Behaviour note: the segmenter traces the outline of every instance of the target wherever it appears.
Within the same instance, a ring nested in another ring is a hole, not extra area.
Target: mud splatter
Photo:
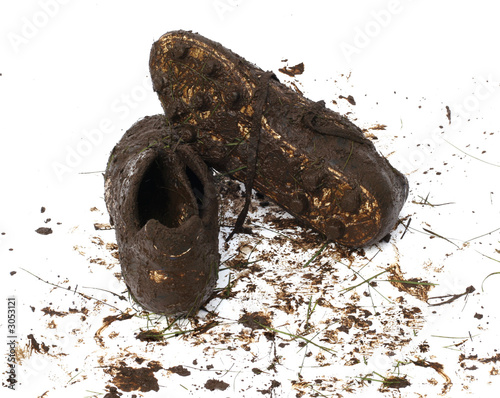
[[[268,389],[262,390],[256,390],[259,392],[264,395],[269,394],[272,396],[273,392],[277,387],[281,386],[281,383],[275,380],[273,380],[272,379],[271,384]]]
[[[29,341],[30,350],[31,352],[35,351],[37,353],[43,354],[49,352],[50,348],[42,342],[38,343],[33,334],[29,334],[27,337]]]
[[[377,124],[372,126],[368,129],[371,130],[386,130],[387,126],[388,125],[381,124]]]
[[[474,360],[484,364],[500,362],[500,354],[495,354],[497,355],[487,358],[478,358],[478,355],[471,355],[466,357],[463,353],[459,357],[459,361],[462,362],[466,360]]]
[[[137,368],[128,367],[125,362],[120,362],[120,365],[116,367],[111,367],[105,372],[113,376],[112,382],[116,387],[125,392],[136,391],[146,392],[151,391],[159,391],[159,385],[154,373],[163,368],[162,365],[156,361],[152,361],[148,363],[147,367]]]
[[[95,230],[111,230],[112,228],[110,224],[104,223],[95,223],[94,226]]]
[[[191,372],[187,369],[181,365],[179,365],[177,366],[171,367],[167,369],[169,372],[177,374],[183,377],[185,377],[191,375]]]
[[[251,313],[244,313],[237,322],[253,330],[260,329],[266,329],[267,327],[271,327],[271,321],[269,316],[261,312],[255,312]]]
[[[444,372],[444,367],[442,364],[435,362],[431,362],[424,360],[420,360],[416,361],[412,361],[414,365],[425,368],[429,367],[433,369],[445,379],[445,383],[442,389],[442,395],[445,395],[451,388],[453,384],[450,378]]]
[[[296,65],[291,67],[284,67],[279,69],[280,72],[289,76],[293,77],[297,75],[299,75],[303,73],[305,69],[304,63],[300,63]]]
[[[120,321],[129,319],[133,317],[133,315],[128,313],[122,313],[124,314],[113,316],[109,316],[104,318],[103,320],[103,324],[96,332],[94,337],[95,339],[101,347],[105,347],[104,346],[103,340],[101,335],[102,331],[108,327],[109,325],[115,321]]]
[[[207,381],[204,386],[205,388],[211,391],[219,390],[221,391],[225,391],[229,386],[229,384],[222,381],[217,380],[213,379],[211,379]]]
[[[163,341],[164,337],[164,336],[163,332],[158,331],[154,330],[143,330],[136,335],[136,339],[141,340],[139,341],[154,342]]]
[[[347,96],[347,97],[340,95],[339,97],[340,99],[344,99],[348,101],[351,105],[356,105],[356,103],[354,97],[351,95]]]
[[[411,385],[411,384],[406,377],[406,376],[401,377],[395,376],[391,376],[386,378],[383,380],[383,385],[380,391],[385,391],[390,388],[393,389],[399,389],[407,387]]]
[[[398,261],[389,268],[390,276],[391,276],[390,283],[399,290],[407,293],[419,299],[424,302],[427,302],[428,298],[428,294],[433,285],[428,282],[423,280],[420,278],[415,278],[405,279],[402,272]]]
[[[112,386],[107,386],[108,391],[110,391],[103,397],[106,398],[118,398],[122,396],[123,394],[119,392],[118,391],[116,387]]]
[[[43,312],[44,312],[45,315],[56,316],[63,317],[69,314],[66,312],[62,312],[56,311],[50,308],[51,307],[46,307],[40,310]]]
[[[53,233],[53,230],[51,228],[45,227],[41,227],[37,229],[36,229],[35,233],[36,232],[39,234],[44,235],[48,235]]]

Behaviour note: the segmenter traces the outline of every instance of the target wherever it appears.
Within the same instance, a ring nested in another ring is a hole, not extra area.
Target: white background
[[[412,228],[401,242],[395,242],[411,276],[420,276],[423,262],[432,261],[445,267],[440,281],[444,294],[460,293],[472,283],[478,291],[486,275],[499,270],[498,263],[477,253],[500,259],[498,231],[474,241],[475,247],[462,247],[464,242],[500,228],[499,149],[500,62],[498,13],[495,1],[340,1],[208,0],[158,1],[102,0],[90,1],[29,0],[21,2],[2,2],[0,9],[0,182],[2,189],[0,208],[0,238],[1,290],[4,296],[15,295],[20,299],[20,334],[44,333],[46,319],[28,325],[29,304],[41,309],[50,299],[64,307],[65,296],[49,296],[49,286],[22,271],[23,267],[43,277],[62,270],[65,277],[85,278],[89,271],[86,263],[72,259],[75,239],[92,235],[84,226],[82,235],[70,235],[79,225],[91,225],[89,208],[96,205],[104,214],[102,173],[109,153],[126,129],[140,118],[161,112],[161,106],[152,90],[148,68],[151,44],[166,32],[177,29],[192,30],[219,42],[265,70],[272,70],[285,82],[293,80],[277,71],[282,66],[305,62],[305,73],[294,80],[306,97],[325,101],[333,109],[346,114],[362,128],[384,123],[386,130],[376,131],[378,150],[409,177],[411,189],[409,201],[401,216],[413,215]],[[40,377],[50,380],[47,387],[18,393],[24,398],[51,390],[49,397],[68,394],[64,390],[67,380],[50,367]],[[479,388],[498,385],[500,376],[472,382],[470,377],[455,374],[453,397],[468,393],[461,386],[470,381],[477,397]],[[495,292],[500,276],[493,276],[485,282],[489,288],[474,302],[483,312],[497,307],[498,297]],[[485,339],[477,350],[491,357],[499,341]],[[33,232],[52,216],[53,236],[41,236]],[[455,241],[460,249],[435,236],[431,242],[423,227]],[[414,204],[429,195],[429,203],[454,202],[450,206],[436,207]],[[498,314],[483,331],[498,335]],[[292,389],[284,383],[275,396],[296,396]],[[103,393],[108,375],[96,380],[94,388]],[[356,107],[340,99],[339,95],[354,95]],[[446,105],[450,107],[452,120],[446,118]],[[39,213],[42,205],[48,207],[48,215]],[[441,279],[453,279],[452,288]],[[2,326],[6,318],[2,307]],[[467,329],[455,331],[462,336]],[[228,390],[219,396],[234,394]]]

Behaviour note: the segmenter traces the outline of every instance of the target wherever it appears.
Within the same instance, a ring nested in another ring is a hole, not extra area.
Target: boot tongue
[[[198,216],[194,215],[189,218],[177,228],[169,228],[164,225],[155,219],[150,219],[139,232],[137,237],[138,241],[145,238],[145,242],[148,242],[149,249],[158,252],[154,254],[170,257],[178,257],[189,252],[197,243],[199,237],[199,233],[202,229],[202,221]]]

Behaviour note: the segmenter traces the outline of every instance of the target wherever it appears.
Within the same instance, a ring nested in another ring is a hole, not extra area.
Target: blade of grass
[[[381,252],[381,249],[378,249],[376,253],[357,271],[360,272],[367,266],[367,265],[371,263],[374,258]]]
[[[500,275],[500,272],[493,272],[486,276],[482,282],[481,287],[481,288],[484,293],[484,284],[487,279],[494,275]],[[478,251],[477,251],[478,253],[487,258],[496,262],[499,262],[500,264],[500,260],[494,258],[484,254]]]
[[[312,296],[311,296],[308,304],[307,315],[305,324],[307,328],[307,326],[309,323],[309,321],[316,308],[318,302],[317,300],[314,304],[314,306],[312,306]]]
[[[469,336],[465,337],[459,337],[447,336],[435,335],[431,335],[431,337],[440,338],[450,339],[461,340],[468,340],[470,338]],[[479,334],[471,336],[474,337],[479,336]]]
[[[105,173],[105,170],[101,170],[103,171],[86,172],[79,172],[78,174],[82,175],[95,174],[101,173]]]
[[[247,166],[242,166],[240,167],[235,169],[224,173],[220,173],[220,175],[224,176],[233,174],[237,172],[247,168]]]
[[[259,261],[261,260],[255,260],[252,262],[250,262],[250,258],[255,250],[256,250],[257,246],[262,242],[264,238],[261,238],[253,247],[249,254],[248,255],[247,259],[247,263],[253,263]]]
[[[349,269],[353,271],[355,275],[361,278],[365,282],[363,282],[358,285],[351,288],[348,288],[341,290],[340,294],[342,295],[348,291],[349,291],[363,284],[368,282],[374,278],[386,272],[390,271],[386,270],[379,274],[367,280],[357,271],[353,270],[351,267],[346,265]],[[374,287],[372,286],[368,283],[368,289],[372,289],[388,302],[391,303],[393,302],[390,300],[381,293]],[[371,258],[375,257],[378,253],[377,253]],[[373,303],[373,298],[372,300],[372,305]],[[370,258],[369,263],[371,260]],[[365,266],[367,265],[366,263]]]
[[[373,261],[373,260],[381,251],[381,249],[378,249],[376,253],[357,271],[353,270],[355,274],[357,274],[360,278],[365,279],[361,276],[360,272]],[[390,300],[389,300],[368,283],[367,285],[368,287],[370,299],[374,310],[374,313],[376,313],[376,307],[375,303],[373,299],[373,295],[371,293],[371,289],[372,289],[377,293],[390,302]],[[353,268],[349,267],[348,268],[352,270],[352,269]]]
[[[478,251],[477,251],[478,253],[487,258],[496,262],[499,262],[500,264],[500,260],[494,258],[484,254]]]
[[[308,266],[321,254],[328,244],[330,242],[326,241],[322,246],[313,256],[313,257],[306,262],[303,267],[304,268]]]
[[[329,396],[323,394],[319,391],[314,388],[311,385],[309,386],[314,393],[318,395],[316,396],[326,397],[324,398],[329,398]]]
[[[424,228],[423,229],[424,231],[428,233],[444,240],[452,244],[458,248],[459,248],[459,246],[447,238],[432,231],[428,229]]]
[[[263,226],[255,226],[255,228],[258,228],[269,231],[276,234],[281,236],[291,241],[296,242],[297,242],[297,239],[295,239],[285,234]]]
[[[409,227],[412,220],[412,218],[410,217],[407,224],[406,223],[405,229],[402,235],[401,236],[400,240],[402,240],[403,239],[405,235],[408,230]]]
[[[500,275],[500,272],[494,272],[492,273],[485,277],[485,278],[482,283],[481,288],[484,293],[484,287],[483,289],[484,283],[489,277],[490,277],[494,275]]]
[[[97,395],[103,395],[106,393],[101,393],[89,390],[86,390],[86,392],[94,394],[93,396],[87,396],[83,398],[91,398],[96,396]]]
[[[71,382],[72,381],[81,374],[83,373],[83,370],[79,372],[68,381],[67,384],[70,384]]]
[[[443,139],[443,140],[456,149],[466,155],[474,159],[489,165],[496,167],[500,167],[500,165],[489,162],[474,156],[464,151],[453,144],[445,139]]]
[[[313,341],[306,338],[302,336],[283,331],[261,324],[255,321],[254,322],[263,328],[275,333],[279,333],[293,338],[294,339],[299,339],[305,341],[305,342],[323,350],[331,354],[334,354],[335,352],[334,350],[330,349],[313,342]],[[314,336],[316,337],[320,332],[319,332]]]
[[[125,296],[117,294],[108,290],[100,288],[92,287],[88,287],[82,286],[82,288],[98,290],[106,292],[111,294],[117,297],[121,300],[125,300],[126,302],[127,298]]]
[[[387,272],[388,272],[388,270],[384,270],[376,275],[371,277],[367,279],[362,278],[363,280],[364,281],[358,284],[341,290],[341,294],[343,294],[345,292],[347,292],[357,288],[358,287],[366,283],[368,283],[379,276]]]
[[[344,165],[342,170],[346,170],[345,169],[352,155],[353,151],[354,144],[352,140],[351,143],[351,149],[348,157]]]
[[[106,302],[87,295],[82,293],[75,290],[74,293],[78,294],[86,299],[90,300],[94,300],[98,302],[113,308],[120,312],[120,313],[124,313],[120,309]],[[54,287],[68,291],[68,288],[55,284],[43,279],[31,272],[23,268],[19,268],[31,275],[43,282]]]
[[[305,360],[307,356],[308,350],[306,345],[306,348],[303,356],[301,365],[299,367],[298,377],[301,378],[302,378],[302,370],[304,367]]]
[[[494,230],[484,234],[471,239],[469,239],[465,242],[467,243],[480,238],[491,234],[500,230],[500,228],[498,228]]]
[[[417,285],[430,286],[438,286],[438,284],[426,282],[409,281],[403,280],[380,280],[382,281],[394,283],[409,284]]]
[[[446,205],[455,204],[455,202],[449,202],[437,204],[433,204],[428,201],[429,193],[426,198],[421,197],[423,196],[417,196],[422,200],[419,202],[412,202],[416,204],[427,205],[433,207],[437,207]]]

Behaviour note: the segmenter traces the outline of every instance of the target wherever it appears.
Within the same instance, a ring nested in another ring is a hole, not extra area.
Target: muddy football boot
[[[330,240],[349,247],[359,247],[377,242],[386,237],[394,226],[408,194],[408,180],[379,154],[372,142],[365,137],[361,130],[346,118],[326,107],[323,101],[313,102],[284,85],[270,72],[265,72],[221,45],[193,32],[175,31],[164,35],[151,47],[150,68],[154,89],[158,94],[169,123],[175,127],[173,133],[181,142],[190,142],[209,165],[244,182],[247,190],[252,187],[273,200],[305,224],[322,233]]]
[[[115,229],[123,278],[130,292],[137,302],[149,311],[170,315],[195,315],[199,308],[211,295],[217,279],[219,262],[218,243],[218,208],[216,192],[211,172],[206,165],[188,146],[180,144],[174,148],[166,146],[162,140],[167,131],[164,115],[143,118],[131,127],[112,151],[105,173],[105,201]]]

